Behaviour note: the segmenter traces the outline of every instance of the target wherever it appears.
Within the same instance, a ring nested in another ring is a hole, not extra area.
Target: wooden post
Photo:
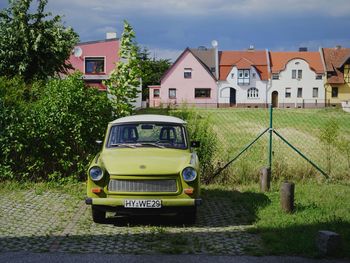
[[[272,171],[268,168],[265,167],[260,170],[260,188],[261,192],[266,192],[270,190],[271,172]]]
[[[294,210],[294,191],[295,187],[294,183],[290,182],[283,182],[281,186],[280,193],[280,197],[281,207],[284,212],[288,213],[292,213]]]

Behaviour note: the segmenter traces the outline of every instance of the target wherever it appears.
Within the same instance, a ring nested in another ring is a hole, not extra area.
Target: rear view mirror
[[[190,147],[196,148],[200,147],[200,142],[198,141],[191,141],[190,145],[192,146]]]
[[[153,125],[151,124],[143,124],[142,126],[141,124],[141,129],[146,130],[152,130],[153,129]]]

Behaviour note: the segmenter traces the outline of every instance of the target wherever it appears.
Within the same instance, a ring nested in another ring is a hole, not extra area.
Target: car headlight
[[[191,167],[186,167],[188,168],[185,168],[182,172],[183,179],[188,182],[194,181],[196,179],[197,175],[197,173],[195,169]]]
[[[103,171],[100,167],[96,166],[95,166],[91,168],[90,167],[89,174],[90,176],[93,181],[98,181],[102,179],[103,175]]]

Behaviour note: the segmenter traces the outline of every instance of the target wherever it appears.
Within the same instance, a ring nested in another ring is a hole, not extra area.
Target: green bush
[[[218,142],[216,134],[213,129],[210,120],[210,116],[203,117],[197,112],[192,109],[186,108],[188,107],[184,107],[179,110],[169,111],[171,115],[178,117],[187,121],[187,125],[189,134],[191,141],[200,141],[200,147],[196,150],[200,161],[201,169],[202,180],[204,183],[208,183],[212,181],[212,177],[216,166],[214,158],[217,148]]]
[[[7,168],[16,179],[41,180],[53,179],[58,180],[67,177],[83,178],[85,168],[92,156],[96,151],[95,140],[103,137],[107,123],[111,120],[112,109],[106,94],[95,89],[86,87],[80,75],[75,74],[65,79],[53,79],[46,83],[35,83],[28,87],[19,79],[3,79],[0,89],[0,106],[1,128],[0,139],[1,155],[0,165]]]

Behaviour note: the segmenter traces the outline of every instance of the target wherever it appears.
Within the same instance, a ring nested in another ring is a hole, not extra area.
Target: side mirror
[[[200,142],[198,141],[191,141],[190,146],[193,148],[199,148],[200,146]]]
[[[102,144],[102,140],[97,140],[95,141],[97,145],[101,145]]]

